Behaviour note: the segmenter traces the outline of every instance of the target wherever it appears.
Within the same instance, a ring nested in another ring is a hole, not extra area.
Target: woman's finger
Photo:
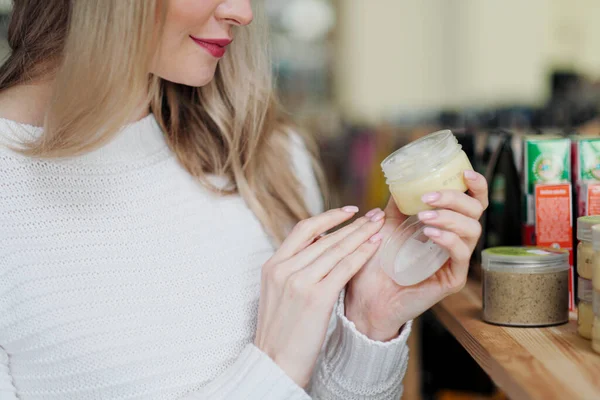
[[[362,267],[374,256],[381,243],[381,238],[375,238],[379,240],[368,241],[359,246],[354,252],[339,262],[322,280],[318,285],[324,286],[326,293],[339,293],[346,285],[354,275],[359,272]]]
[[[381,235],[378,234],[384,223],[383,218],[376,221],[369,221],[340,241],[327,249],[325,252],[306,268],[302,270],[303,275],[306,277],[307,281],[316,283],[320,281],[332,271],[337,264],[354,252],[362,245],[366,242],[375,243],[381,241]]]
[[[454,190],[442,190],[444,191],[435,192],[424,195],[422,199],[423,202],[433,207],[440,209],[446,209],[454,211],[474,219],[479,219],[483,213],[484,209],[480,201],[464,193]]]
[[[469,194],[474,198],[480,202],[482,206],[484,211],[488,208],[489,204],[488,189],[488,184],[484,176],[474,171],[465,171],[464,175]]]
[[[289,264],[294,266],[294,270],[298,270],[312,263],[326,251],[333,246],[337,244],[362,227],[370,221],[375,222],[382,220],[385,216],[384,212],[379,209],[375,209],[366,214],[364,217],[359,218],[352,223],[332,233],[322,237],[304,250],[300,252],[290,259],[289,260]]]
[[[482,232],[481,224],[476,220],[454,211],[446,210],[433,210],[418,213],[419,220],[430,226],[436,227],[446,231],[453,232],[467,241],[469,245],[474,245],[478,240]]]
[[[314,242],[315,238],[346,221],[350,219],[359,211],[357,207],[353,206],[348,206],[338,209],[333,209],[313,217],[298,222],[291,232],[271,259],[269,263],[276,264],[290,258]]]
[[[452,274],[454,278],[454,282],[465,282],[470,264],[470,260],[472,252],[467,244],[455,233],[442,230],[432,227],[426,227],[424,230],[424,234],[437,244],[448,251],[451,262]]]

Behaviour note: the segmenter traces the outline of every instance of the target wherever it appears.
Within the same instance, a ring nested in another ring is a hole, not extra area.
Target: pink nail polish
[[[370,219],[371,222],[377,222],[381,220],[385,217],[385,213],[382,211],[378,211],[377,213],[373,215]]]
[[[422,201],[427,204],[429,204],[433,203],[437,201],[441,198],[441,194],[439,192],[435,192],[433,193],[426,194],[422,197]]]
[[[382,240],[383,236],[381,233],[376,233],[376,234],[372,236],[369,240],[370,243],[376,243]]]
[[[423,233],[427,236],[431,238],[438,238],[441,236],[441,232],[439,229],[430,227],[426,227],[423,231]]]
[[[359,208],[355,206],[346,206],[342,208],[343,211],[349,213],[357,213],[359,210]]]
[[[464,175],[466,179],[474,181],[478,179],[478,174],[475,172],[471,170],[466,170],[468,171],[464,171]]]
[[[374,215],[381,209],[378,208],[376,208],[372,210],[365,214],[365,217],[368,218],[372,217]]]
[[[418,215],[419,219],[422,221],[432,220],[438,217],[438,213],[434,211],[423,211],[425,212],[420,212]]]

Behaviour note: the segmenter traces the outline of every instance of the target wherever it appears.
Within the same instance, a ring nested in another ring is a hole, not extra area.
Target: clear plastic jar
[[[593,257],[594,251],[592,241],[593,241],[592,232],[592,227],[595,225],[600,224],[600,216],[585,216],[577,219],[577,238],[579,242],[577,249],[577,271],[579,276],[585,279],[592,280],[593,262]]]
[[[594,317],[592,333],[592,347],[596,352],[600,353],[600,225],[596,225],[592,227],[592,238],[594,251],[593,260],[592,286],[593,288],[593,309]]]
[[[484,250],[482,256],[483,319],[487,322],[500,325],[528,327],[548,326],[562,324],[568,322],[569,314],[569,252],[564,250],[529,247],[497,247]]]
[[[577,238],[579,242],[577,249],[577,271],[579,276],[578,283],[578,331],[581,336],[587,339],[591,339],[593,319],[592,304],[592,290],[593,260],[594,253],[592,227],[600,223],[600,216],[585,216],[577,219]]]
[[[580,336],[588,340],[592,339],[592,330],[594,318],[593,308],[592,303],[584,302],[580,302],[578,305],[578,332]]]
[[[448,259],[448,253],[438,246],[423,233],[425,226],[416,216],[419,212],[432,209],[420,199],[424,194],[449,189],[465,192],[467,188],[463,177],[464,171],[473,169],[469,160],[456,138],[449,129],[430,134],[403,147],[391,154],[382,162],[381,166],[391,193],[399,209],[405,215],[410,216],[387,240],[382,250],[382,269],[401,286],[415,285],[433,275]]]
[[[593,304],[593,291],[592,280],[591,280],[580,277],[578,279],[578,288],[577,292],[578,302],[578,333],[583,337],[587,339],[592,339],[592,327],[594,318],[592,302]]]
[[[450,130],[443,130],[426,136],[403,147],[391,154],[382,162],[381,166],[391,193],[400,211],[405,215],[414,215],[432,208],[421,201],[421,197],[425,194],[445,189],[453,189],[463,192],[467,190],[463,176],[464,171],[473,169],[469,160],[456,138]]]
[[[600,292],[594,288],[593,297],[593,307],[594,319],[592,333],[592,347],[595,352],[600,353]]]

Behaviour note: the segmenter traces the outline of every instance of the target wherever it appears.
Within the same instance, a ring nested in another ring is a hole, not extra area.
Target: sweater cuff
[[[344,294],[342,292],[336,308],[337,325],[331,337],[323,362],[325,369],[333,380],[344,386],[348,383],[361,386],[364,391],[371,392],[380,392],[395,391],[400,386],[407,366],[408,356],[408,348],[407,341],[411,331],[412,320],[403,326],[398,337],[388,342],[381,342],[372,340],[357,330],[354,323],[345,317]]]
[[[223,399],[244,399],[287,400],[310,400],[308,394],[299,386],[267,355],[252,344],[248,344],[234,364],[216,379],[209,384],[198,398]],[[185,399],[197,399],[193,395]]]

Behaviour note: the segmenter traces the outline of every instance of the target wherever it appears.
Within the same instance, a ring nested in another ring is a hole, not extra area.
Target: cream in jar
[[[594,248],[593,250],[592,226],[600,224],[600,216],[585,216],[577,219],[577,238],[579,242],[577,249],[577,271],[579,276],[585,279],[591,280],[592,278]]]
[[[593,242],[592,227],[600,223],[600,216],[585,216],[577,219],[577,238],[579,242],[577,249],[577,271],[579,276],[578,281],[578,333],[583,337],[587,339],[591,339],[593,319],[592,306],[592,285],[593,257],[594,253]]]
[[[391,194],[399,210],[405,215],[410,216],[388,239],[382,248],[382,269],[401,286],[410,286],[421,282],[435,273],[448,259],[448,252],[437,245],[422,232],[426,226],[416,216],[419,212],[433,209],[422,201],[422,195],[442,190],[456,190],[464,192],[468,189],[464,181],[464,172],[473,169],[469,160],[456,138],[450,130],[443,130],[421,138],[399,149],[387,157],[381,164]]]
[[[592,347],[596,352],[600,353],[600,225],[594,225],[592,228],[592,239],[594,252],[593,257],[592,284],[592,303],[594,317],[593,321],[592,336]]]
[[[456,138],[450,130],[444,130],[429,135],[415,141],[399,149],[386,158],[381,165],[389,186],[390,191],[400,211],[405,215],[415,215],[422,211],[431,210],[430,206],[421,201],[423,195],[440,190],[451,189],[463,192],[467,190],[463,177],[464,171],[473,169],[469,160]]]

